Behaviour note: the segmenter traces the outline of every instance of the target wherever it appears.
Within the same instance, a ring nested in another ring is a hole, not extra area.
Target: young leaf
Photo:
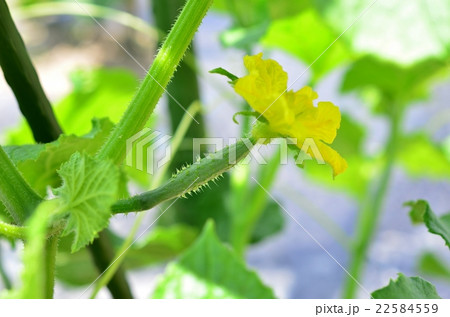
[[[78,251],[79,249],[92,242],[98,232],[107,227],[110,215],[110,207],[117,198],[119,178],[119,169],[109,161],[98,161],[85,154],[81,154],[78,152],[71,156],[68,162],[64,163],[58,173],[61,177],[63,181],[63,185],[54,192],[62,199],[62,210],[69,215],[66,227],[63,234],[66,235],[74,231],[74,240],[72,246],[72,252]]]
[[[439,299],[441,298],[437,293],[435,286],[419,277],[407,277],[399,272],[399,277],[395,281],[391,279],[388,285],[382,288],[375,291],[371,294],[374,299]]]
[[[248,269],[242,261],[234,252],[222,244],[216,234],[214,229],[214,225],[212,221],[208,221],[201,235],[195,243],[182,255],[178,261],[170,265],[162,279],[157,286],[153,296],[155,298],[216,298],[220,299],[227,298],[275,298],[272,290],[263,284],[255,272]]]
[[[405,206],[411,206],[410,217],[413,223],[424,223],[427,227],[429,232],[441,236],[444,240],[446,245],[450,248],[450,214],[446,214],[440,217],[436,216],[430,208],[428,202],[423,200],[419,200],[415,202],[409,202],[405,203]]]

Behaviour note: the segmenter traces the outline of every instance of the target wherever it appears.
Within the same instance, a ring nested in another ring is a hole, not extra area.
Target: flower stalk
[[[208,186],[208,181],[213,181],[219,177],[226,171],[232,168],[249,154],[253,145],[257,142],[253,139],[244,139],[221,150],[209,155],[195,163],[189,166],[184,168],[171,178],[166,184],[155,189],[132,197],[128,199],[120,200],[112,206],[112,212],[116,214],[147,210],[165,201],[184,196],[193,192],[200,191],[204,186]]]

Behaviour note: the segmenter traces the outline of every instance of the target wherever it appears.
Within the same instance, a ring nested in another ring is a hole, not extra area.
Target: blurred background
[[[128,275],[136,297],[147,299],[168,262],[188,247],[208,218],[215,218],[220,238],[231,245],[281,298],[313,298],[368,297],[362,288],[355,287],[342,265],[368,290],[372,291],[384,285],[399,272],[409,275],[419,275],[433,282],[441,296],[450,297],[450,253],[440,238],[429,234],[424,226],[413,226],[403,203],[426,198],[437,215],[450,211],[450,5],[449,1],[353,0],[216,0],[196,35],[195,40],[167,90],[186,108],[195,100],[201,100],[202,110],[187,132],[184,145],[173,159],[170,171],[191,160],[190,138],[204,136],[230,138],[246,135],[250,122],[239,117],[239,126],[232,121],[233,114],[248,107],[222,77],[208,72],[220,66],[239,76],[244,76],[243,56],[264,52],[264,58],[273,58],[282,65],[294,90],[310,84],[319,95],[319,101],[331,101],[342,109],[342,123],[333,147],[349,162],[349,169],[333,181],[330,168],[308,161],[303,169],[293,163],[279,166],[275,147],[263,150],[268,166],[239,167],[197,197],[176,203],[150,231],[161,230],[166,233],[164,242],[147,233],[128,256]],[[81,135],[90,132],[92,119],[107,117],[116,123],[144,77],[160,43],[183,4],[183,0],[135,0],[59,1],[7,0],[9,6],[60,122],[67,134]],[[55,298],[79,297],[97,275],[86,254],[62,254],[58,257],[58,279]],[[13,94],[2,76],[0,80],[0,144],[33,144],[32,135],[23,120]],[[149,126],[170,135],[174,133],[185,112],[171,99],[164,95]],[[0,240],[2,267],[15,282],[21,269],[19,248]],[[114,216],[110,228],[118,239],[127,236],[136,216]],[[142,191],[149,186],[150,176],[128,167],[131,193]],[[255,184],[251,176],[259,180],[304,228],[295,222]],[[141,224],[141,232],[150,224],[156,212],[149,211]],[[177,235],[171,236],[164,228],[179,228]],[[82,275],[74,271],[81,266],[85,267]],[[109,297],[108,292],[102,291],[99,297]]]

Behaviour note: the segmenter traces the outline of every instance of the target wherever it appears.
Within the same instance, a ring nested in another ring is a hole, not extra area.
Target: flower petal
[[[347,169],[348,165],[345,159],[340,156],[340,154],[329,146],[321,142],[317,142],[317,146],[320,153],[323,159],[326,163],[332,167],[333,171],[333,177],[335,177],[340,174],[344,172]]]
[[[287,88],[287,74],[277,62],[271,59],[263,60],[262,53],[254,56],[245,56],[244,63],[249,72],[248,75],[238,79],[234,87],[235,91],[247,101],[253,109],[262,114],[272,123],[276,126],[284,124],[291,124],[295,119],[294,114],[287,101],[284,93]]]
[[[340,126],[341,116],[339,108],[330,102],[319,102],[317,107],[309,108],[297,116],[296,124],[293,128],[294,137],[301,138],[316,138],[328,143],[332,143],[336,136],[337,130]]]

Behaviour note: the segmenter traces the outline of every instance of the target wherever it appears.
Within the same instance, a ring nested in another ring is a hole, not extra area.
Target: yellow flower
[[[319,97],[310,87],[305,87],[297,91],[287,91],[287,84],[288,78],[287,74],[277,62],[271,59],[263,60],[262,53],[252,56],[245,56],[244,63],[250,74],[237,80],[234,87],[235,91],[243,97],[255,111],[259,112],[268,122],[268,128],[280,136],[297,138],[297,146],[301,149],[306,139],[312,139],[324,161],[332,167],[334,176],[344,172],[347,167],[347,162],[334,150],[329,146],[335,139],[337,130],[340,126],[341,115],[338,107],[329,102],[319,102],[316,108],[312,102]],[[306,152],[313,157],[318,157],[310,147]]]

